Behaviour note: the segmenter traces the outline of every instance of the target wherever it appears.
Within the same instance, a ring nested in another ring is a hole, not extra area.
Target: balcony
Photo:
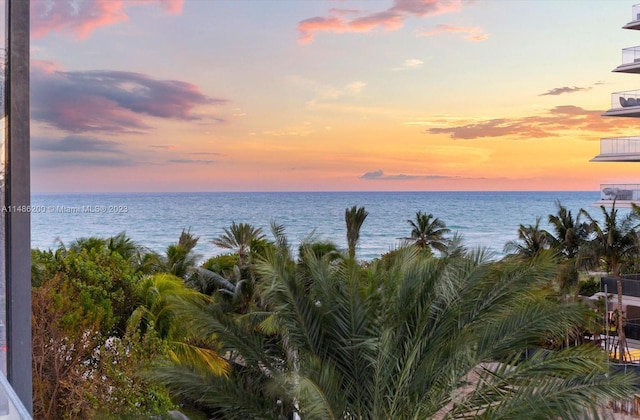
[[[611,108],[602,115],[607,116],[633,117],[637,118],[640,117],[640,90],[632,90],[634,91],[613,92],[611,98]]]
[[[640,162],[640,136],[634,137],[604,138],[600,140],[600,154],[591,159],[592,162]]]
[[[640,29],[640,4],[639,4],[632,6],[632,14],[631,21],[625,25],[624,24],[623,29],[632,29],[636,30]]]
[[[600,189],[600,200],[593,204],[598,205],[611,206],[615,199],[616,207],[619,208],[630,208],[632,202],[640,206],[640,184],[601,184]]]
[[[32,418],[28,412],[3,374],[0,374],[0,420],[31,420]],[[31,376],[29,371],[29,376]]]
[[[612,72],[635,73],[640,73],[640,46],[625,48],[622,51],[622,64],[615,68]]]

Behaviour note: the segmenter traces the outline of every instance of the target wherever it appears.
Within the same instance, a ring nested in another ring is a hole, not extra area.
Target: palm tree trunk
[[[616,329],[618,333],[619,340],[618,344],[619,348],[619,358],[622,363],[626,360],[626,338],[624,330],[624,319],[622,295],[622,282],[621,275],[616,271],[615,276],[617,288],[618,310],[617,322]]]

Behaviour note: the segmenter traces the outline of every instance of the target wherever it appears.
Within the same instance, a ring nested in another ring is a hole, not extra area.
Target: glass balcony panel
[[[3,374],[0,374],[0,420],[31,420],[32,418]],[[31,375],[31,371],[26,374]]]
[[[637,4],[632,6],[632,16],[631,21],[640,21],[640,4]]]
[[[634,47],[624,48],[622,51],[622,64],[625,65],[640,63],[640,46],[636,46]]]
[[[640,136],[633,137],[605,138],[600,140],[600,155],[617,155],[640,154]]]
[[[624,25],[623,28],[628,29],[636,30],[640,29],[640,4],[639,4],[632,6],[632,12],[631,21]]]
[[[631,90],[633,91],[614,92],[612,94],[611,109],[620,109],[624,108],[640,106],[640,90]]]
[[[640,201],[640,184],[601,184],[600,188],[601,196],[601,201],[609,201],[613,202],[614,200],[621,201]]]

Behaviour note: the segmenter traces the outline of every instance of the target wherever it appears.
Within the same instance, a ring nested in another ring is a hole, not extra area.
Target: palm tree
[[[238,253],[240,269],[244,269],[249,264],[248,257],[251,251],[252,243],[256,241],[263,240],[265,237],[262,232],[262,228],[256,228],[250,224],[244,223],[237,224],[234,220],[229,228],[224,228],[224,234],[223,234],[212,240],[212,243],[221,248],[233,250]]]
[[[224,376],[229,370],[228,362],[219,355],[210,337],[201,336],[196,332],[190,330],[187,325],[177,320],[174,305],[175,301],[186,302],[195,305],[205,301],[205,296],[186,286],[183,279],[167,273],[162,273],[144,277],[136,286],[135,294],[138,301],[138,307],[131,315],[127,323],[127,331],[139,331],[144,335],[147,331],[152,330],[168,345],[168,355],[171,359],[216,376]]]
[[[123,231],[114,236],[106,238],[96,237],[89,237],[79,238],[71,242],[68,248],[63,242],[58,239],[59,247],[56,253],[60,256],[65,255],[69,252],[74,252],[78,254],[83,252],[100,254],[105,255],[116,254],[128,261],[137,272],[143,274],[150,274],[166,270],[160,256],[156,253],[145,248],[134,241]]]
[[[578,256],[582,246],[588,238],[589,234],[589,225],[580,221],[581,212],[574,218],[571,212],[558,201],[556,203],[557,213],[548,215],[548,220],[553,229],[553,233],[547,233],[547,237],[551,246],[564,261],[564,267],[561,271],[558,278],[561,291],[566,293],[578,284],[578,266],[579,260]]]
[[[443,235],[450,233],[450,229],[446,228],[446,224],[438,218],[430,214],[423,213],[422,211],[417,211],[415,220],[406,220],[412,229],[410,238],[403,238],[413,243],[421,249],[437,250],[443,253],[447,248],[447,242]]]
[[[107,253],[107,240],[103,238],[93,236],[91,237],[86,237],[78,238],[72,241],[68,247],[66,246],[59,239],[59,250],[64,254],[71,252],[79,253],[83,252],[88,252]]]
[[[574,219],[571,212],[557,200],[556,205],[557,211],[556,215],[550,214],[548,218],[549,223],[552,227],[555,235],[549,234],[549,238],[552,247],[556,248],[562,255],[568,259],[574,259],[578,256],[581,246],[589,235],[589,227],[587,223],[582,223],[580,217],[583,213],[581,210]]]
[[[186,278],[195,265],[198,256],[193,253],[193,250],[197,244],[199,237],[190,233],[190,230],[185,231],[183,228],[177,244],[174,244],[167,247],[166,256],[166,271],[178,277]]]
[[[347,241],[349,256],[352,261],[355,257],[356,247],[359,241],[360,235],[360,229],[368,214],[364,207],[353,206],[353,207],[345,209],[345,219],[347,231]]]
[[[620,359],[624,361],[626,357],[626,339],[624,329],[624,319],[622,295],[622,271],[623,265],[627,259],[638,255],[640,249],[636,230],[638,226],[638,215],[633,212],[620,217],[616,208],[615,209],[615,199],[609,212],[604,206],[600,206],[604,221],[602,225],[584,210],[580,211],[588,220],[593,231],[593,238],[588,244],[586,251],[594,260],[603,263],[607,270],[616,279],[617,291],[618,315],[616,319],[616,328],[619,338],[618,342]]]
[[[261,229],[255,229],[249,225],[242,224],[238,225],[232,224],[231,229],[227,230],[225,237],[216,239],[219,246],[230,247],[238,250],[238,254],[214,257],[203,264],[195,270],[195,275],[191,277],[188,282],[189,286],[203,293],[217,297],[216,302],[222,304],[224,310],[239,313],[246,313],[252,304],[256,279],[252,268],[249,264],[251,259],[263,258],[267,254],[275,252],[284,252],[289,257],[288,241],[284,233],[284,226],[273,221],[270,225],[274,241],[267,241],[262,233]],[[226,269],[220,270],[219,262],[226,264]],[[243,242],[248,244],[241,252]],[[241,261],[241,254],[245,261]]]
[[[110,252],[114,252],[120,255],[124,258],[128,260],[133,260],[138,254],[141,250],[141,247],[137,244],[123,231],[118,234],[107,239],[107,243],[106,244],[107,248]]]
[[[586,310],[578,305],[560,305],[539,287],[554,275],[554,261],[542,257],[493,263],[484,259],[481,253],[464,253],[444,259],[422,259],[416,247],[403,248],[388,271],[374,265],[366,271],[345,261],[337,266],[309,252],[305,259],[311,281],[302,276],[294,261],[281,253],[274,253],[257,265],[261,310],[242,316],[219,311],[215,304],[178,306],[179,321],[205,337],[216,337],[231,367],[227,378],[201,373],[176,361],[157,366],[150,374],[186,401],[197,401],[209,416],[223,415],[227,418],[291,418],[295,413],[311,419],[431,418],[436,417],[461,418],[584,418],[589,414],[595,416],[606,399],[626,397],[633,389],[627,376],[608,375],[606,355],[594,345],[538,353],[524,361],[519,360],[529,347],[562,340],[566,331],[578,326]]]
[[[519,225],[518,234],[518,241],[511,240],[506,243],[504,247],[504,252],[513,255],[523,258],[531,258],[537,256],[544,251],[549,249],[550,241],[548,233],[540,228],[540,217],[537,217],[535,225]]]

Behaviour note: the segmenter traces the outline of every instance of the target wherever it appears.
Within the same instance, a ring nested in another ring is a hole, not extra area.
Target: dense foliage
[[[163,343],[155,337],[154,330],[140,336],[139,331],[127,329],[127,323],[138,304],[135,291],[141,276],[135,262],[138,249],[114,246],[120,239],[132,244],[123,234],[109,239],[89,238],[76,241],[67,248],[62,245],[55,251],[34,250],[32,254],[33,268],[32,319],[34,398],[34,417],[45,419],[78,418],[93,418],[103,415],[119,415],[165,412],[174,406],[164,388],[139,378],[136,374],[148,361],[163,353]]]
[[[595,417],[607,400],[629,398],[635,378],[608,374],[607,356],[596,343],[583,338],[600,334],[599,317],[574,297],[579,291],[591,293],[598,284],[578,282],[579,272],[591,268],[608,269],[619,275],[638,258],[631,247],[615,261],[599,241],[601,233],[622,230],[616,222],[602,227],[583,210],[575,217],[558,203],[558,214],[548,216],[553,232],[542,231],[539,223],[520,226],[519,239],[504,247],[510,254],[498,262],[481,250],[466,250],[457,234],[449,238],[445,223],[431,214],[417,212],[404,246],[367,263],[355,259],[360,230],[368,212],[355,206],[344,211],[349,249],[308,237],[293,254],[282,226],[272,222],[271,240],[257,227],[235,222],[212,242],[228,252],[200,262],[194,251],[199,239],[187,231],[162,255],[143,249],[123,233],[110,238],[83,238],[54,250],[33,250],[34,417],[47,419],[163,416],[177,408],[195,418],[291,418],[297,414],[310,419],[445,418],[584,418],[588,412]],[[622,237],[636,235],[634,225]]]

